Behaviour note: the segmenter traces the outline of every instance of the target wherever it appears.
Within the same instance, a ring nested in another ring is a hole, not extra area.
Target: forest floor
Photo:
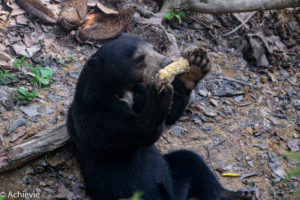
[[[296,179],[284,180],[285,176],[296,164],[283,153],[299,151],[300,141],[300,38],[300,9],[286,9],[279,11],[256,12],[244,26],[228,36],[224,36],[246,19],[249,13],[239,14],[212,15],[186,12],[180,24],[176,18],[163,23],[164,31],[160,26],[153,22],[144,23],[142,17],[136,13],[127,31],[148,39],[154,46],[156,50],[164,54],[168,46],[165,30],[176,37],[179,50],[183,52],[192,45],[200,45],[208,54],[212,68],[210,73],[196,88],[184,115],[173,127],[167,127],[157,145],[163,153],[181,149],[190,149],[200,154],[210,166],[225,187],[234,190],[242,188],[255,188],[262,200],[281,199],[297,199],[289,194],[300,189],[300,182]],[[86,60],[97,50],[100,45],[82,44],[76,41],[73,32],[67,32],[59,25],[47,25],[19,10],[9,17],[10,9],[2,2],[0,8],[0,23],[5,24],[8,30],[5,34],[0,31],[0,51],[19,59],[26,55],[25,62],[35,65],[48,66],[53,70],[52,83],[50,87],[39,90],[39,95],[30,102],[18,99],[17,90],[21,87],[31,91],[35,88],[25,72],[27,66],[21,66],[17,69],[0,69],[18,78],[14,80],[6,77],[6,85],[0,82],[0,151],[29,139],[35,134],[64,120],[69,106],[72,100],[77,79]],[[88,199],[85,193],[83,179],[80,172],[72,143],[52,152],[48,153],[14,170],[0,174],[0,192],[10,193],[35,193],[40,199]],[[239,178],[221,177],[223,172],[231,172],[241,174]],[[148,9],[155,9],[154,5],[145,0],[140,4]]]

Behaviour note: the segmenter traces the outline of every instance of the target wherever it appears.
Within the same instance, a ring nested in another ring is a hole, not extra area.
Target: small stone
[[[253,134],[253,129],[250,127],[246,127],[246,131],[251,135]]]
[[[263,144],[256,143],[252,145],[255,147],[257,147],[262,150],[266,150],[267,148],[268,147],[264,144]]]
[[[40,186],[45,187],[46,185],[47,184],[43,181],[40,181],[39,184]]]
[[[48,179],[46,182],[46,185],[49,186],[53,186],[55,183],[56,182],[52,179]]]
[[[279,120],[276,118],[271,116],[269,119],[274,125],[279,125],[280,124],[280,120]]]
[[[24,113],[29,117],[33,117],[39,115],[38,111],[37,113],[38,105],[34,104],[31,104],[26,106],[22,106],[21,105],[20,110]]]
[[[274,183],[278,183],[282,180],[281,179],[280,177],[276,177],[275,179],[274,177]]]
[[[246,161],[249,161],[253,159],[249,156],[247,156],[245,157]]]
[[[31,178],[27,176],[28,177],[24,177],[22,180],[22,184],[23,183],[27,185],[30,184],[32,180],[31,179]]]
[[[25,119],[24,118],[20,118],[16,120],[15,120],[10,128],[9,127],[8,134],[9,134],[16,130],[18,127],[22,126],[27,125],[27,123]]]
[[[254,162],[252,161],[247,161],[247,163],[250,167],[254,167]]]
[[[258,132],[260,128],[259,124],[255,124],[253,128],[253,130],[256,134]]]
[[[58,194],[56,196],[57,199],[66,199],[68,190],[66,188],[63,184],[60,184],[58,188]]]
[[[219,105],[218,102],[214,99],[210,99],[211,104],[216,107],[220,106]]]
[[[290,149],[292,152],[296,152],[300,150],[299,146],[300,148],[300,139],[296,139],[298,140],[293,140],[288,142],[287,144]]]
[[[300,100],[298,99],[294,99],[293,101],[294,105],[297,110],[300,110]]]
[[[210,131],[212,129],[208,126],[202,125],[201,128],[203,131]]]
[[[26,134],[26,131],[23,131],[12,135],[10,138],[10,142],[12,143],[16,141],[20,138]]]
[[[41,193],[41,189],[39,188],[37,188],[35,189],[36,193],[40,194]]]
[[[46,109],[46,114],[52,114],[54,112],[51,108],[47,106]]]
[[[243,96],[242,95],[234,97],[234,101],[238,103],[240,103],[240,102],[243,98]]]

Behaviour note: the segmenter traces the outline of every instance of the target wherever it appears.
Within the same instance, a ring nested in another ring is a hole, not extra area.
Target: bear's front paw
[[[180,75],[179,74],[179,79],[183,82],[186,88],[190,90],[194,89],[194,88],[198,82],[199,81],[203,79],[210,70],[211,69],[208,58],[206,52],[200,51],[198,51],[200,50],[189,53],[187,56],[187,60],[188,58],[191,67],[189,71]]]

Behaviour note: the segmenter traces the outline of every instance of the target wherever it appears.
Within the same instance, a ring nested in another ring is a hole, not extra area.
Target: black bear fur
[[[140,37],[128,34],[123,34],[108,42],[102,46],[98,52],[91,56],[84,67],[79,78],[74,99],[68,113],[67,124],[69,134],[78,152],[80,165],[85,180],[87,193],[95,200],[114,200],[131,197],[136,191],[143,191],[143,200],[182,200],[193,198],[204,200],[233,199],[246,199],[244,192],[230,192],[223,188],[214,175],[199,155],[187,150],[182,150],[163,155],[159,151],[154,144],[159,138],[165,125],[174,124],[182,114],[188,102],[191,91],[191,88],[186,87],[185,83],[189,81],[196,84],[209,70],[205,56],[198,60],[194,57],[190,59],[199,76],[189,78],[189,74],[176,77],[172,84],[166,84],[158,89],[155,83],[143,82],[143,72],[151,68],[155,71],[168,64],[171,60],[153,50],[150,44]],[[123,100],[127,91],[133,92],[133,105]]]

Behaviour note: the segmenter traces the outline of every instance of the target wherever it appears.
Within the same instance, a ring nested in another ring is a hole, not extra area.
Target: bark
[[[68,142],[69,138],[66,128],[65,122],[64,122],[57,125],[50,129],[37,134],[28,140],[21,143],[15,146],[5,149],[0,152],[0,173],[13,169],[47,152],[52,151],[64,145]]]
[[[216,14],[232,13],[245,12],[253,11],[268,10],[274,9],[293,8],[300,6],[300,0],[164,0],[164,2],[160,12],[159,11],[159,16],[163,16],[164,14],[169,12],[174,9],[182,9],[186,8],[192,11],[203,13]]]

